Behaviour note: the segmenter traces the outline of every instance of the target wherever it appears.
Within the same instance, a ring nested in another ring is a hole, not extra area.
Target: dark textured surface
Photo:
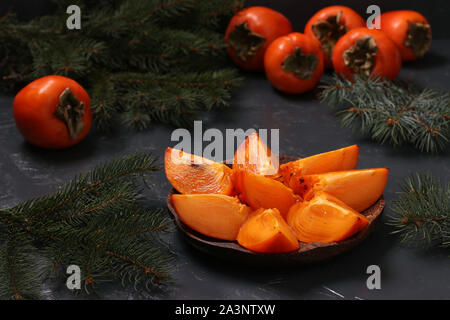
[[[348,130],[342,129],[327,107],[314,100],[313,94],[292,97],[276,93],[262,75],[246,74],[245,86],[235,93],[231,109],[204,115],[204,128],[219,128],[223,133],[226,128],[280,128],[281,153],[306,156],[357,143],[360,147],[360,168],[388,166],[391,170],[385,196],[387,207],[373,234],[354,250],[325,263],[306,267],[281,270],[249,267],[226,263],[199,252],[187,244],[177,231],[167,237],[168,247],[177,256],[178,266],[174,272],[175,282],[167,292],[139,293],[113,285],[109,286],[98,296],[93,295],[88,298],[125,299],[139,298],[174,299],[404,299],[450,299],[450,269],[449,252],[437,249],[429,251],[408,248],[398,242],[398,237],[388,234],[393,230],[385,224],[390,213],[389,205],[398,190],[398,183],[411,172],[431,172],[445,180],[450,179],[450,152],[437,156],[424,155],[408,148],[394,149],[389,146],[381,146],[354,135]],[[85,171],[101,161],[143,149],[149,150],[162,157],[163,152],[170,143],[171,127],[158,125],[144,133],[118,132],[111,135],[92,134],[81,144],[69,150],[57,152],[38,149],[25,143],[16,129],[12,116],[12,97],[0,94],[0,207],[7,207],[29,198],[52,192],[78,172]],[[432,50],[423,60],[405,65],[401,73],[401,78],[414,81],[423,86],[450,89],[450,40],[433,42]],[[430,20],[435,38],[449,37],[448,26],[450,7],[448,0],[389,0],[384,1],[360,0],[345,0],[338,3],[350,6],[362,15],[369,4],[379,4],[383,11],[406,8],[420,11]],[[302,31],[308,18],[320,8],[337,3],[330,0],[313,1],[275,0],[248,0],[247,5],[266,5],[280,11],[292,20],[295,31]],[[50,12],[52,7],[47,0],[1,0],[0,15],[10,8],[18,12],[20,18],[27,19]],[[171,188],[161,171],[151,184],[153,190],[146,192],[152,206],[165,206],[166,197]],[[373,263],[381,267],[381,290],[368,290],[366,286],[366,268]],[[62,282],[45,284],[46,296],[50,298],[74,298]]]
[[[261,74],[246,74],[245,86],[235,93],[231,109],[205,114],[204,131],[208,128],[217,128],[223,131],[227,128],[280,128],[280,153],[306,156],[357,143],[360,147],[360,168],[389,167],[391,171],[385,194],[387,207],[374,233],[357,248],[328,262],[308,267],[273,270],[240,266],[222,262],[195,250],[187,244],[179,233],[175,232],[167,238],[169,248],[177,255],[178,267],[174,273],[175,283],[167,293],[142,294],[112,286],[101,294],[101,298],[151,298],[198,299],[340,299],[344,297],[348,299],[411,299],[450,298],[450,267],[449,252],[437,249],[428,251],[407,248],[398,242],[398,237],[388,234],[393,230],[385,224],[390,213],[388,207],[398,189],[398,183],[412,171],[429,172],[448,180],[450,176],[450,153],[433,156],[418,153],[410,148],[394,149],[389,146],[381,146],[354,135],[348,130],[342,129],[327,107],[317,102],[312,94],[293,96],[282,95],[274,90]],[[100,161],[142,149],[150,150],[161,157],[166,147],[174,144],[169,141],[173,127],[158,125],[149,131],[140,133],[118,132],[111,135],[90,134],[84,142],[69,150],[57,152],[38,149],[25,143],[15,127],[12,115],[12,97],[0,95],[0,205],[5,208],[25,199],[51,192],[78,172],[87,170]],[[450,40],[441,40],[433,42],[432,51],[423,60],[405,65],[400,78],[412,80],[423,86],[450,89]],[[154,205],[165,206],[166,197],[171,189],[162,170],[152,182],[153,189],[146,193]],[[366,286],[366,268],[373,264],[380,265],[382,275],[381,290],[368,290]],[[58,298],[73,298],[62,282],[49,285],[58,287],[53,295],[47,296]]]
[[[282,253],[263,253],[253,252],[241,246],[236,241],[228,241],[217,239],[203,235],[192,229],[182,222],[171,202],[171,198],[172,194],[180,194],[173,188],[171,195],[167,199],[167,206],[174,219],[179,230],[194,247],[201,251],[223,260],[255,267],[268,268],[266,267],[274,268],[297,267],[308,265],[314,263],[319,263],[342,254],[361,244],[374,230],[385,206],[385,202],[382,197],[372,206],[362,213],[368,218],[369,226],[353,236],[342,241],[329,243],[307,243],[301,242],[298,250],[292,252]]]

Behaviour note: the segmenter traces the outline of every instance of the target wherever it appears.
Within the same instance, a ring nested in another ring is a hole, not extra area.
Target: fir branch
[[[139,129],[146,128],[154,121],[186,126],[199,112],[228,104],[233,89],[241,83],[234,70],[228,68],[223,37],[225,25],[219,21],[225,21],[242,5],[242,1],[170,0],[138,0],[102,1],[80,0],[70,4],[80,5],[83,15],[81,30],[67,30],[66,22],[65,0],[53,14],[24,22],[17,21],[13,15],[7,15],[0,19],[0,50],[6,53],[0,63],[0,88],[7,90],[16,89],[39,77],[50,74],[58,74],[73,78],[81,83],[91,95],[95,124],[99,129],[109,129],[120,123]],[[149,92],[149,87],[137,87],[133,82],[127,81],[119,83],[110,79],[121,78],[124,73],[137,80],[147,77],[155,79],[161,83],[151,95],[130,104],[126,102],[142,92]],[[183,82],[195,82],[197,78],[204,82],[231,84],[201,89],[197,86],[183,86]],[[169,83],[181,82],[178,90],[172,85],[166,90],[162,81]],[[183,102],[176,100],[177,96],[183,98]],[[118,99],[119,95],[127,99]]]
[[[91,71],[94,56],[101,55],[106,47],[102,42],[75,37],[70,40],[43,42],[45,41],[34,41],[30,43],[31,52],[33,59],[33,70],[31,76],[34,78],[41,77],[50,74],[55,74],[67,76],[72,76],[78,79],[89,74]]]
[[[398,199],[392,202],[391,209],[395,215],[390,215],[390,220],[389,225],[393,226],[396,230],[391,233],[395,234],[399,234],[403,242],[428,247],[438,245],[445,247],[450,247],[450,183],[443,184],[440,180],[429,174],[417,174],[406,179],[401,187]]]
[[[93,113],[93,118],[95,122],[95,126],[100,130],[106,131],[114,127],[116,117],[120,112],[117,103],[118,96],[113,83],[110,79],[109,73],[103,70],[93,76],[91,94],[91,99],[92,103],[91,106]]]
[[[431,89],[419,90],[408,83],[394,82],[378,78],[370,79],[363,79],[356,77],[353,83],[336,75],[323,85],[320,95],[321,101],[339,110],[337,114],[341,121],[343,127],[353,128],[368,136],[372,139],[381,143],[389,143],[395,146],[409,144],[422,152],[436,153],[445,150],[450,140],[450,93]]]
[[[173,256],[166,251],[158,237],[163,232],[169,231],[171,223],[165,211],[145,208],[141,191],[136,179],[159,169],[151,155],[143,153],[137,153],[102,164],[85,174],[77,176],[54,194],[26,201],[12,208],[0,211],[0,292],[0,296],[7,298],[36,298],[42,281],[42,275],[57,277],[68,265],[75,264],[81,267],[84,287],[87,293],[96,288],[103,282],[118,279],[123,283],[130,282],[136,289],[140,284],[150,290],[153,284],[164,284],[170,281],[170,270],[174,263]],[[38,265],[46,266],[45,270],[36,267],[36,256],[40,256],[45,260]],[[30,281],[34,276],[38,280]]]
[[[54,194],[39,198],[26,201],[8,210],[17,216],[19,214],[30,221],[36,218],[47,217],[53,219],[57,210],[67,210],[73,208],[76,200],[82,203],[89,203],[89,199],[93,194],[95,200],[98,195],[107,196],[107,190],[109,189],[113,192],[118,191],[111,188],[110,183],[116,180],[120,180],[119,186],[130,180],[137,176],[142,176],[160,169],[155,163],[156,159],[150,155],[142,152],[138,152],[118,159],[114,159],[98,166],[84,175],[79,176],[70,181],[63,187]]]

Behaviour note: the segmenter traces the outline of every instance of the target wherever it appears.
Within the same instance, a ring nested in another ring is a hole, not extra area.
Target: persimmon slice
[[[291,179],[290,184],[295,192],[302,196],[306,200],[312,198],[317,191],[324,191],[339,199],[355,210],[361,212],[365,210],[375,203],[381,196],[385,188],[388,179],[389,169],[385,168],[377,168],[375,169],[367,169],[351,170],[303,176],[297,179]]]
[[[359,149],[357,145],[354,145],[336,150],[315,155],[286,163],[280,166],[280,173],[286,185],[290,186],[290,182],[291,178],[298,178],[304,175],[318,174],[322,173],[338,171],[355,169],[358,163]]]
[[[179,218],[188,226],[194,230],[204,235],[218,239],[235,241],[242,225],[251,211],[249,207],[240,203],[237,198],[224,195],[214,194],[175,194],[171,196],[172,204]]]
[[[290,188],[286,187],[283,183],[261,175],[257,175],[247,171],[240,171],[235,174],[237,188],[240,195],[241,200],[249,205],[254,210],[261,208],[269,209],[274,208],[278,209],[283,217],[285,217],[290,207],[299,199]]]
[[[205,194],[209,193],[229,195],[233,193],[233,170],[224,164],[218,163],[206,158],[184,152],[185,151],[169,148],[167,148],[165,154],[165,172],[168,180],[177,191],[184,194]]]
[[[367,218],[356,211],[335,197],[324,192],[316,192],[314,196],[311,200],[296,204],[290,210],[287,216],[287,221],[289,225],[294,231],[298,240],[308,243],[317,242],[328,243],[340,241],[352,236],[367,226],[368,222]]]
[[[293,251],[299,249],[299,244],[296,237],[277,209],[259,209],[252,213],[251,213],[246,221],[242,226],[237,236],[237,240],[240,245],[252,251],[266,253],[277,253]]]
[[[268,175],[277,175],[279,168],[279,164],[278,157],[272,153],[269,147],[261,139],[257,133],[251,133],[246,139],[236,150],[232,167],[235,170],[242,170],[251,172],[255,174]]]

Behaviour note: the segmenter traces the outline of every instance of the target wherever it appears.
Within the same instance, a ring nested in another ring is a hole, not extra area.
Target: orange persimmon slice
[[[269,147],[262,141],[257,133],[251,133],[246,139],[236,150],[232,166],[234,170],[242,170],[251,172],[255,174],[268,175],[275,175],[278,173],[279,167],[278,157],[272,153]]]
[[[213,193],[218,194],[231,195],[234,189],[233,184],[233,173],[232,169],[223,164],[215,162],[209,159],[187,153],[177,149],[167,148],[165,154],[165,172],[168,180],[177,191],[184,194],[202,194]]]
[[[294,251],[299,249],[299,244],[296,237],[277,209],[258,209],[249,215],[248,219],[246,221],[242,226],[237,236],[237,240],[240,245],[252,251],[266,253],[277,253]]]
[[[368,222],[367,218],[356,211],[338,199],[324,192],[316,192],[312,199],[292,206],[287,216],[287,221],[299,240],[306,243],[317,242],[328,243],[340,241],[352,236],[367,226]]]
[[[172,204],[179,218],[188,226],[194,230],[204,235],[218,239],[235,241],[242,225],[251,211],[249,207],[240,203],[237,198],[224,195],[214,194],[175,194],[171,196]]]
[[[303,176],[297,179],[291,179],[290,184],[293,190],[307,200],[313,197],[315,192],[322,191],[326,192],[342,201],[355,210],[361,212],[365,210],[375,203],[382,195],[388,179],[389,169],[385,168],[378,168],[374,169],[367,169],[351,170]]]
[[[238,171],[235,175],[237,190],[240,194],[241,200],[249,205],[254,210],[261,208],[269,209],[273,208],[277,208],[283,217],[285,217],[289,209],[300,197],[296,196],[293,191],[282,183],[273,179],[261,175],[257,175],[247,171]]]
[[[292,177],[294,179],[305,175],[318,174],[322,173],[338,171],[355,169],[358,163],[359,149],[357,145],[354,145],[336,150],[315,155],[286,163],[280,166],[280,173],[287,186],[291,186],[289,183]]]

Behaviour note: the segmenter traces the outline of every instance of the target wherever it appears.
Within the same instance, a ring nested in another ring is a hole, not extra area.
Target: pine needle
[[[101,164],[86,174],[79,175],[53,194],[27,201],[9,209],[0,211],[0,298],[27,299],[38,298],[43,277],[62,277],[69,265],[77,265],[81,268],[84,292],[89,293],[106,281],[118,280],[125,285],[130,283],[135,289],[142,288],[150,289],[170,282],[170,272],[174,264],[174,258],[165,248],[159,239],[159,235],[170,230],[171,223],[165,210],[146,208],[137,179],[159,170],[152,155],[144,153],[136,153]]]
[[[445,151],[450,140],[450,95],[448,91],[441,91],[430,89],[420,90],[409,83],[395,82],[378,78],[370,79],[363,79],[356,77],[353,83],[336,75],[322,86],[320,97],[321,101],[338,110],[337,115],[340,119],[342,126],[354,129],[382,144],[387,143],[396,146],[408,144],[422,152],[435,153]]]

